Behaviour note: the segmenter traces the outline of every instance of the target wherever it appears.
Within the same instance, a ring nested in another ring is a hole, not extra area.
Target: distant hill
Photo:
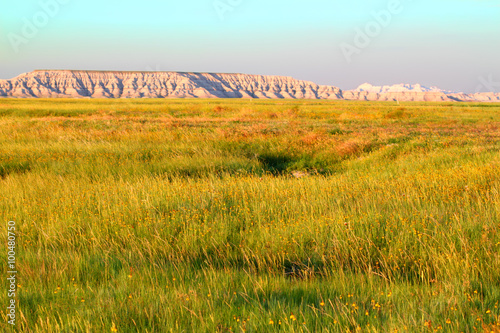
[[[464,101],[500,102],[500,94],[490,93],[467,94],[447,92],[434,87],[430,88],[419,85],[373,86],[369,84],[363,84],[355,90],[343,91],[336,86],[318,85],[309,81],[298,80],[290,77],[239,74],[170,72],[131,72],[109,71],[53,70],[39,70],[23,74],[9,80],[0,80],[0,97],[29,98],[250,98],[273,99],[332,99],[396,101]]]
[[[355,91],[364,91],[376,93],[383,93],[406,92],[417,92],[421,93],[426,92],[441,92],[447,94],[452,94],[455,92],[447,91],[443,90],[437,87],[427,87],[420,84],[399,84],[388,86],[374,86],[368,83],[364,83],[358,87]]]

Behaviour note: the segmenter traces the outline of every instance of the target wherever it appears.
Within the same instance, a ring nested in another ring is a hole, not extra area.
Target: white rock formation
[[[418,84],[412,85],[403,84],[392,86],[373,86],[366,83],[354,90],[344,91],[334,86],[318,85],[309,81],[296,80],[290,77],[237,74],[194,73],[172,72],[125,72],[103,71],[39,70],[21,75],[9,80],[0,80],[0,97],[35,98],[67,97],[74,98],[239,98],[294,99],[336,99],[382,101],[463,101],[500,102],[500,93],[483,93],[469,94],[448,92],[435,87],[428,88]]]
[[[421,93],[428,92],[441,92],[447,94],[454,93],[449,91],[445,91],[437,87],[429,87],[423,86],[419,84],[400,84],[388,86],[374,86],[368,83],[364,83],[354,90],[361,92],[363,91],[382,94],[383,93],[390,93],[413,92]]]
[[[336,87],[317,85],[312,82],[297,80],[289,77],[234,74],[189,73],[171,72],[128,72],[72,71],[36,71],[24,74],[10,80],[0,80],[0,96],[5,97],[81,97],[104,98],[268,98],[272,99],[285,98],[310,99],[338,99],[342,98],[340,89]]]
[[[389,86],[374,86],[368,83],[364,83],[354,90],[343,91],[343,98],[350,100],[387,101],[461,101],[465,102],[469,101],[488,102],[500,102],[500,93],[481,93],[471,94],[459,93],[443,90],[437,87],[428,87],[417,84],[400,84]]]
[[[357,91],[354,90],[350,91],[343,91],[343,97],[348,100],[355,100],[378,101],[458,101],[451,98],[445,94],[441,92],[416,92],[412,91],[404,92],[391,92],[379,93],[363,91]]]

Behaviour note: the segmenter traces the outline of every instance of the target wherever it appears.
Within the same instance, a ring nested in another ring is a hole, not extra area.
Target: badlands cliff
[[[274,99],[285,98],[308,99],[342,99],[341,91],[338,87],[317,85],[311,82],[298,80],[288,77],[235,74],[185,73],[175,72],[109,72],[87,71],[34,71],[9,80],[0,80],[0,96],[9,97],[81,97],[104,98],[267,98]]]
[[[395,90],[371,86],[366,84],[355,90],[344,91],[334,86],[318,85],[312,82],[293,79],[289,77],[236,74],[193,73],[171,72],[124,72],[102,71],[44,70],[39,70],[21,75],[9,80],[0,80],[0,97],[35,98],[59,98],[63,97],[76,98],[233,98],[300,99],[335,99],[385,101],[463,101],[500,102],[500,93],[482,93],[470,94],[445,92],[434,88],[426,90],[419,86],[415,89],[404,85]]]

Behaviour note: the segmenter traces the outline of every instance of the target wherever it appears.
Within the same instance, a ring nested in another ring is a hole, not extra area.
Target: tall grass
[[[500,299],[500,205],[499,106],[491,104],[413,103],[375,103],[332,101],[149,100],[0,100],[0,214],[2,221],[16,220],[19,230],[19,306],[18,331],[26,332],[392,332],[396,331],[499,332],[500,325],[498,304]],[[2,328],[7,331],[6,312],[2,310]],[[6,292],[1,294],[1,303],[7,304]],[[6,222],[1,228],[6,236]]]

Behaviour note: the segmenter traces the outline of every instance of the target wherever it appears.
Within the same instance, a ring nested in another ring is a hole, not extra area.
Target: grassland
[[[7,220],[18,222],[18,332],[452,332],[500,332],[500,310],[500,104],[416,103],[381,103],[329,101],[156,100],[0,100],[0,215],[2,235],[7,239]],[[5,307],[8,301],[6,291],[0,293],[2,321],[0,329],[8,332]],[[1,263],[6,263],[6,251],[1,250]],[[2,264],[2,276],[6,276],[6,265]]]

